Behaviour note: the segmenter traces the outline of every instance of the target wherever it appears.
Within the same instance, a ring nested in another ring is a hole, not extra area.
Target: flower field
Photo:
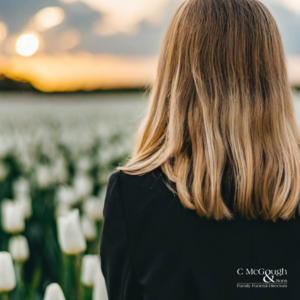
[[[138,94],[128,95],[84,95],[60,96],[0,94],[0,278],[0,300],[107,300],[104,280],[100,269],[99,250],[103,217],[102,213],[107,183],[109,176],[119,164],[125,161],[131,151],[133,134],[147,105],[146,98]],[[300,126],[300,97],[295,95],[295,104],[297,119]]]
[[[102,213],[107,182],[110,174],[120,163],[125,161],[131,151],[132,134],[136,128],[139,116],[146,106],[140,95],[116,96],[90,96],[85,100],[78,96],[67,99],[60,96],[38,100],[38,96],[25,95],[16,99],[9,95],[2,95],[0,118],[0,251],[0,299],[21,300],[82,300],[107,300],[104,281],[100,269],[99,250],[102,221]]]

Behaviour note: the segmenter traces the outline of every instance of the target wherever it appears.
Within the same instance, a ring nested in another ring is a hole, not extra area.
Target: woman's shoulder
[[[151,190],[158,188],[166,187],[166,178],[163,172],[160,167],[158,167],[150,172],[140,175],[134,175],[128,174],[122,171],[117,171],[111,174],[109,181],[109,185],[111,185],[118,181],[119,181],[120,185],[125,192],[129,190],[132,192],[139,192],[137,191],[143,192]]]
[[[110,178],[107,193],[107,195],[117,190],[119,195],[122,200],[124,208],[128,214],[135,214],[135,212],[140,213],[144,211],[146,213],[152,210],[158,210],[171,203],[177,196],[167,187],[167,180],[160,167],[150,172],[142,175],[130,175],[120,171],[113,173]]]

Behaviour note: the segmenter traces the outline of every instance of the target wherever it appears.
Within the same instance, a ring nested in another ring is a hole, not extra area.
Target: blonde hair
[[[275,21],[266,7],[257,0],[188,0],[178,9],[167,31],[160,55],[157,78],[152,90],[147,116],[140,128],[132,157],[127,165],[117,169],[132,175],[141,175],[161,167],[168,180],[176,184],[176,193],[184,206],[195,211],[201,216],[218,220],[231,219],[237,214],[248,219],[261,218],[274,221],[280,218],[286,220],[293,218],[299,206],[300,192],[300,138],[295,118],[291,92],[288,81],[282,41]],[[225,170],[228,165],[234,186],[234,196],[233,209],[229,209],[222,192],[222,183],[226,178]]]

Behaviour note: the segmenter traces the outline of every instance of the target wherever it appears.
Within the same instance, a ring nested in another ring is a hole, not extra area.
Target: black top
[[[104,208],[104,223],[100,254],[103,273],[106,281],[109,300],[225,300],[269,299],[300,300],[300,219],[298,215],[294,220],[273,222],[260,220],[248,220],[237,218],[232,221],[218,221],[201,218],[194,211],[184,208],[177,197],[167,187],[162,177],[152,172],[143,176],[131,176],[118,171],[110,177]]]

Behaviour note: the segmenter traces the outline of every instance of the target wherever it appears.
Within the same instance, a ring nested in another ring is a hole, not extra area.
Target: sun
[[[21,35],[17,40],[16,45],[16,52],[22,56],[28,57],[33,55],[38,49],[40,44],[39,39],[35,34],[23,34],[25,35]]]

